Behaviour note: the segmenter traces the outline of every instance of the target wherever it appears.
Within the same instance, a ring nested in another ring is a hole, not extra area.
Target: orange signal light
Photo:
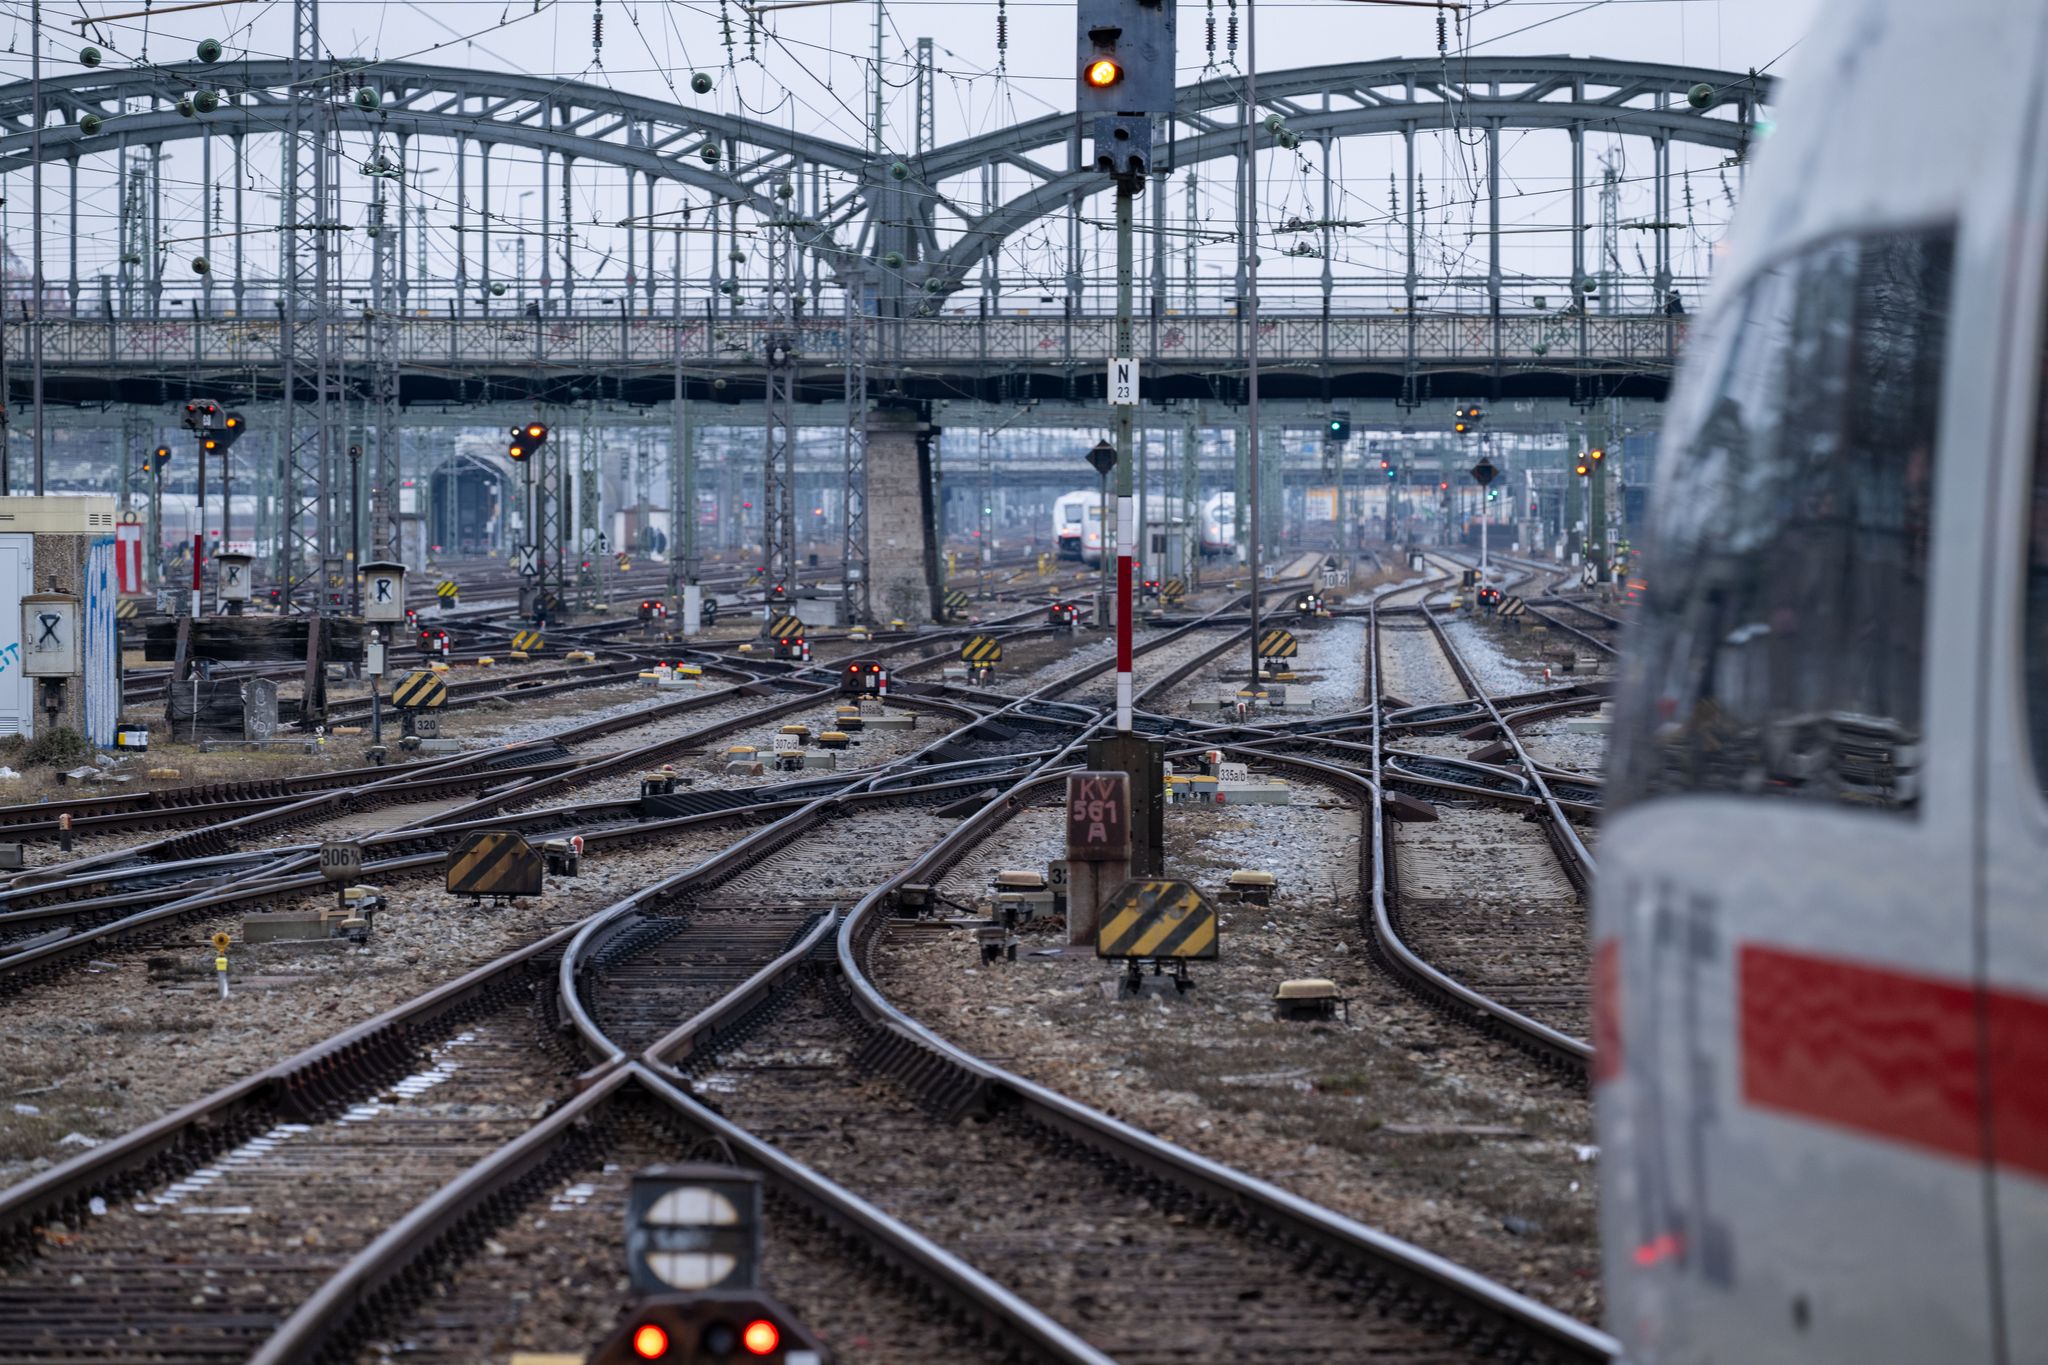
[[[747,1324],[742,1334],[742,1343],[750,1354],[761,1356],[771,1354],[779,1344],[779,1332],[773,1323],[765,1319],[755,1319]]]
[[[647,1323],[637,1328],[632,1338],[632,1347],[636,1355],[645,1360],[657,1360],[667,1353],[669,1338],[665,1330],[657,1324]]]
[[[1091,61],[1085,69],[1084,78],[1090,86],[1101,89],[1117,84],[1123,74],[1121,68],[1115,61],[1104,58]]]
[[[525,433],[529,440],[537,441],[545,437],[547,430],[546,425],[537,422],[526,425]]]
[[[1596,448],[1590,452],[1590,459],[1595,462],[1603,461],[1604,457],[1604,449]]]
[[[1585,476],[1589,474],[1591,468],[1586,462],[1582,461],[1575,466],[1575,472],[1580,476]]]

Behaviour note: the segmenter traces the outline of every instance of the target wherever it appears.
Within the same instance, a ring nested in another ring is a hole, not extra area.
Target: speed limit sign
[[[360,876],[362,869],[362,848],[359,843],[350,841],[334,841],[321,844],[319,855],[319,869],[323,878],[330,881],[348,881]]]

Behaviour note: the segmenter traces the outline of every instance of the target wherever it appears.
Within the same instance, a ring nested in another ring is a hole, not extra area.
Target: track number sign
[[[319,866],[322,877],[330,881],[346,881],[359,877],[362,870],[362,846],[355,842],[326,842],[321,845],[319,856]]]
[[[1138,401],[1139,372],[1137,358],[1111,358],[1108,363],[1108,384],[1109,402],[1113,405],[1136,405]]]

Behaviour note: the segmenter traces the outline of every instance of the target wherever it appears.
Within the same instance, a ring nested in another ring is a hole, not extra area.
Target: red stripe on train
[[[1743,1095],[1747,1102],[1956,1157],[1978,1160],[1986,1156],[1984,1085],[1992,1094],[1989,1159],[2001,1165],[2048,1177],[2048,998],[2009,991],[1978,992],[1966,984],[1749,944],[1740,952],[1740,1023]],[[1978,1049],[1980,1025],[1988,1041],[1986,1064],[1980,1071]]]

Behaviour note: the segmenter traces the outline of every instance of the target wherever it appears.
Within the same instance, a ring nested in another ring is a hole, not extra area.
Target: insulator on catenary
[[[1006,4],[1008,0],[998,0],[996,23],[996,44],[998,56],[998,69],[1006,67],[1006,61],[1008,42],[1008,20]]]
[[[1239,22],[1236,0],[1229,0],[1226,29],[1226,52],[1229,59],[1234,63],[1238,46]]]

